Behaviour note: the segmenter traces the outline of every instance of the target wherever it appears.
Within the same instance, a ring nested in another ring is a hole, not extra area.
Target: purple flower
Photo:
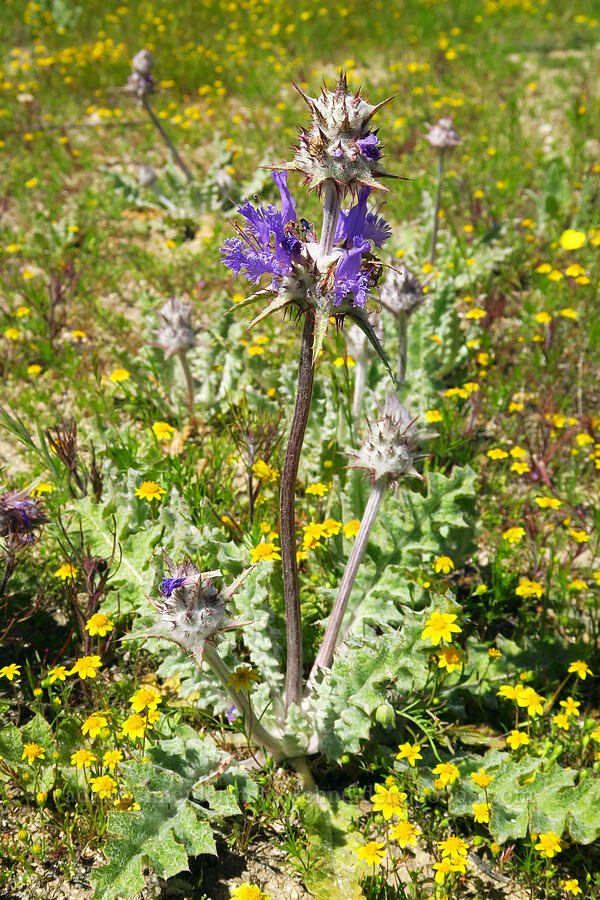
[[[376,161],[380,159],[382,155],[379,148],[380,142],[375,133],[372,133],[363,138],[358,139],[356,143],[362,156],[366,159],[372,161]]]
[[[358,236],[354,241],[354,247],[344,253],[337,265],[335,273],[334,294],[334,305],[339,306],[349,292],[354,293],[353,306],[363,308],[367,300],[366,296],[370,286],[369,276],[360,270],[362,255],[370,250],[370,245],[368,241],[362,242]]]
[[[257,284],[263,274],[268,273],[273,275],[271,290],[276,290],[278,276],[290,273],[292,256],[300,250],[300,243],[294,236],[289,234],[285,229],[290,222],[296,222],[295,202],[287,186],[287,172],[275,172],[273,178],[280,192],[282,204],[281,211],[271,205],[254,207],[248,200],[237,210],[248,222],[243,227],[235,223],[240,237],[226,240],[221,251],[223,263],[231,270],[235,278],[241,273],[253,283]]]
[[[355,238],[363,238],[370,241],[380,248],[391,235],[391,228],[384,218],[377,215],[378,209],[374,212],[367,213],[367,198],[371,192],[370,188],[365,187],[360,190],[356,204],[346,210],[341,211],[335,238],[336,242],[345,243],[351,245]]]
[[[228,720],[229,724],[233,724],[237,720],[238,716],[237,710],[235,705],[233,705],[226,710],[226,716]]]
[[[182,586],[186,582],[187,578],[183,577],[168,578],[164,577],[159,586],[159,590],[165,597],[170,598],[174,590]]]

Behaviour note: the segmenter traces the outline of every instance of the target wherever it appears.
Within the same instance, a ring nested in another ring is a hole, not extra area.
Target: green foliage
[[[148,750],[149,762],[129,762],[124,767],[124,785],[130,787],[141,810],[115,811],[110,814],[108,828],[109,837],[105,849],[109,864],[94,870],[91,877],[95,900],[111,900],[119,896],[131,898],[144,887],[143,867],[148,864],[162,878],[168,878],[187,868],[188,857],[204,853],[216,853],[211,824],[226,816],[239,813],[239,807],[230,789],[219,790],[202,782],[217,768],[222,754],[217,753],[212,745],[200,739],[193,729],[182,726],[176,736]],[[202,804],[195,802],[191,797],[197,798]]]

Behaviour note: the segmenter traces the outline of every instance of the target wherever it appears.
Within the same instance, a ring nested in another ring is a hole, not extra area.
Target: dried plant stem
[[[190,172],[170,138],[152,109],[147,96],[142,96],[142,103],[145,109],[171,153],[175,162],[182,171],[188,183],[192,183],[193,179]]]
[[[441,197],[443,177],[444,150],[439,148],[438,153],[437,180],[437,187],[434,205],[433,218],[433,225],[429,263],[433,266],[435,262],[439,217],[439,213]]]
[[[194,411],[194,390],[193,379],[186,353],[184,350],[179,350],[178,354],[184,374],[186,385],[188,401],[188,407],[191,415]]]
[[[232,674],[221,657],[217,649],[213,645],[205,643],[202,660],[207,663],[225,688],[232,701],[244,717],[248,730],[248,737],[267,749],[277,762],[285,756],[280,739],[272,734],[259,722],[254,712],[248,692],[244,690],[237,691],[230,680]]]
[[[331,660],[342,621],[357,573],[361,561],[373,526],[389,481],[387,476],[383,476],[376,481],[371,491],[361,522],[358,534],[347,562],[346,568],[339,586],[338,593],[327,624],[324,636],[308,680],[307,691],[312,692],[319,669],[327,667]]]
[[[407,358],[407,334],[408,314],[404,311],[400,311],[397,315],[398,345],[397,385],[403,384],[406,378]]]
[[[338,221],[343,199],[342,190],[332,181],[326,181],[323,193],[323,219],[319,251],[321,256],[325,256],[332,252],[334,244]]]
[[[300,352],[296,400],[281,478],[280,501],[280,534],[286,620],[287,641],[286,708],[294,703],[299,704],[302,690],[302,664],[303,654],[300,600],[296,554],[295,490],[300,457],[311,403],[314,378],[314,367],[312,351],[315,320],[314,312],[310,310],[305,313]]]

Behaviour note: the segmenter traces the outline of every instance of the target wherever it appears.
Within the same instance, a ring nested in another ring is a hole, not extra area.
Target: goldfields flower
[[[580,713],[579,706],[580,708],[580,702],[575,700],[570,696],[563,700],[560,701],[560,706],[564,707],[564,714],[567,716],[578,716]]]
[[[406,759],[411,767],[415,767],[416,760],[423,758],[420,752],[421,748],[421,744],[411,744],[408,742],[398,746],[399,751],[395,759]]]
[[[512,545],[520,542],[525,535],[525,530],[521,527],[512,527],[502,533],[502,537],[506,540]]]
[[[452,613],[442,613],[435,611],[429,616],[425,624],[425,627],[421,635],[422,640],[429,638],[436,647],[442,640],[451,642],[453,633],[460,633],[462,630],[455,622],[457,615]]]
[[[400,847],[403,848],[410,844],[416,847],[417,839],[417,835],[421,833],[421,829],[417,826],[407,821],[400,821],[390,828],[390,836],[393,840],[397,841]]]
[[[524,746],[530,743],[530,740],[527,734],[521,731],[513,729],[507,737],[506,741],[512,751],[516,751],[520,746]]]
[[[270,900],[270,896],[262,892],[258,886],[247,883],[244,883],[239,886],[234,888],[231,896],[231,900]]]
[[[384,842],[369,841],[356,851],[357,857],[364,860],[370,865],[374,866],[381,863],[381,861],[386,857],[385,844]]]
[[[97,793],[100,799],[111,796],[117,789],[117,783],[110,775],[101,775],[90,779],[90,785],[93,793]]]
[[[91,656],[85,656],[77,660],[72,669],[67,673],[70,675],[77,674],[83,679],[90,678],[94,678],[98,675],[96,670],[102,667],[101,658],[99,655],[93,655]]]
[[[10,681],[13,681],[15,677],[20,677],[21,671],[21,665],[12,663],[11,664],[4,666],[0,670],[0,678],[3,677]]]
[[[354,519],[346,523],[343,527],[344,536],[348,539],[357,535],[360,528],[360,522],[358,519]]]
[[[542,715],[545,698],[537,693],[533,688],[527,687],[521,692],[517,698],[517,704],[521,707],[526,707],[528,715],[533,716],[538,715]]]
[[[528,577],[520,577],[519,584],[515,590],[515,595],[525,598],[535,597],[540,598],[544,591],[544,589],[541,583],[527,578]]]
[[[374,483],[384,476],[391,483],[397,482],[402,476],[409,475],[420,477],[413,464],[417,458],[416,449],[417,442],[430,438],[431,434],[421,432],[415,425],[415,418],[411,416],[408,408],[404,406],[395,392],[388,392],[383,409],[379,409],[379,417],[374,421],[368,423],[366,435],[359,450],[349,450],[350,466],[363,469]]]
[[[24,745],[22,756],[22,760],[26,760],[30,763],[37,759],[44,760],[45,758],[45,749],[35,742],[31,742]]]
[[[559,835],[551,831],[550,832],[538,835],[539,840],[535,847],[535,849],[539,851],[541,855],[547,858],[551,858],[560,853],[562,849],[561,842]]]
[[[320,496],[318,497],[323,497],[324,495],[329,489],[326,485],[318,481],[316,484],[310,485],[306,488],[306,494]]]
[[[110,770],[114,770],[118,763],[122,761],[123,757],[123,753],[119,750],[109,750],[104,753],[102,761],[104,766]]]
[[[435,783],[436,789],[451,785],[460,777],[460,772],[457,766],[451,763],[441,763],[432,768],[432,773],[438,776]]]
[[[279,476],[279,472],[261,459],[259,459],[252,467],[253,474],[262,481],[266,483],[275,482]]]
[[[71,765],[75,765],[78,769],[86,767],[96,760],[96,756],[90,751],[84,748],[82,748],[73,753],[71,757]]]
[[[69,563],[67,563],[62,565],[59,569],[54,572],[54,576],[59,578],[64,581],[68,578],[74,578],[78,571],[76,567]]]
[[[459,649],[450,646],[443,649],[438,653],[438,668],[445,668],[448,673],[452,672],[456,669],[461,667],[464,661],[464,653]]]
[[[455,835],[451,834],[446,838],[438,843],[438,847],[442,853],[442,857],[448,856],[452,859],[463,856],[466,856],[468,851],[468,844],[461,838]]]
[[[176,297],[172,297],[164,303],[157,312],[160,322],[159,328],[156,334],[156,345],[162,349],[166,360],[175,354],[187,353],[195,344],[195,334],[191,319],[192,313],[191,305]]]
[[[106,717],[99,713],[93,713],[86,719],[81,728],[82,733],[89,736],[92,740],[108,725],[108,721]]]
[[[48,677],[51,684],[55,683],[57,680],[62,682],[66,680],[66,677],[70,674],[66,667],[62,665],[58,665],[49,670]]]
[[[85,628],[91,636],[99,635],[101,637],[106,636],[109,632],[113,630],[114,626],[111,620],[102,613],[94,613],[86,623]]]
[[[569,674],[574,673],[584,681],[588,675],[592,676],[593,674],[591,670],[588,666],[586,662],[581,660],[576,660],[569,665],[568,672]]]
[[[375,784],[374,789],[375,792],[372,798],[374,812],[381,812],[387,822],[394,814],[400,818],[404,816],[406,809],[405,802],[407,795],[399,790],[397,786],[393,785],[388,788],[383,785]]]
[[[127,792],[113,801],[113,807],[119,811],[131,811],[140,810],[140,805],[135,801],[132,793]]]
[[[483,802],[481,803],[473,803],[472,807],[474,814],[474,819],[476,823],[484,824],[488,824],[490,820],[490,804]]]
[[[148,500],[149,502],[153,500],[160,500],[162,495],[166,494],[166,490],[153,481],[144,481],[141,486],[135,489],[135,495],[139,498]]]
[[[134,714],[125,720],[122,725],[122,733],[132,740],[139,738],[143,738],[148,724],[145,718],[138,714]]]
[[[434,570],[436,573],[449,574],[455,568],[454,563],[450,557],[446,556],[439,556],[434,560],[433,565]]]
[[[570,250],[576,250],[581,248],[586,242],[586,233],[572,229],[568,229],[563,232],[559,240],[560,245],[563,249]]]
[[[152,424],[152,431],[157,440],[166,442],[170,441],[175,431],[175,428],[166,422],[162,421],[158,421]]]
[[[578,879],[574,878],[570,878],[565,880],[561,880],[561,884],[564,890],[573,895],[582,894],[582,891],[579,885]]]
[[[108,380],[114,383],[120,383],[129,379],[130,375],[129,371],[122,367],[118,367],[108,376]]]
[[[439,862],[434,864],[433,867],[436,872],[434,879],[437,884],[442,884],[448,874],[455,873],[465,874],[466,870],[466,861],[461,857],[452,857],[446,856]]]
[[[569,730],[570,724],[568,716],[564,713],[558,713],[552,717],[552,721],[557,727],[562,729],[566,731]]]
[[[140,713],[145,709],[156,709],[158,704],[162,703],[162,698],[158,692],[150,688],[142,687],[128,699],[136,713]]]
[[[251,564],[253,565],[261,561],[281,560],[280,549],[276,547],[274,543],[261,541],[256,547],[252,548],[250,552],[251,556]]]
[[[229,678],[227,684],[233,686],[235,691],[238,692],[243,689],[249,692],[253,681],[260,681],[260,676],[257,670],[250,666],[246,665],[238,665]]]
[[[494,777],[493,775],[491,776],[486,773],[482,767],[476,772],[471,773],[471,779],[475,784],[484,789],[488,787]]]

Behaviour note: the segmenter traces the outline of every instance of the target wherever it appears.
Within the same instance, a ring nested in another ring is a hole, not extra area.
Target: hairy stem
[[[179,350],[178,354],[184,374],[186,385],[188,400],[188,407],[191,415],[194,411],[194,390],[193,379],[186,353],[184,350]]]
[[[252,737],[256,743],[265,747],[276,761],[280,761],[284,756],[281,742],[278,737],[271,734],[258,720],[254,712],[248,692],[244,690],[237,691],[230,682],[231,673],[214,645],[207,643],[204,646],[203,659],[209,666],[225,688],[232,701],[244,717],[248,730],[248,737]]]
[[[388,484],[388,476],[382,476],[374,484],[363,515],[357,537],[351,551],[326,628],[324,636],[308,680],[307,688],[308,694],[312,691],[319,669],[327,667],[330,663],[343,618],[361,560]]]
[[[367,356],[364,351],[356,362],[354,389],[352,412],[353,418],[356,420],[360,415],[366,383],[367,367]]]
[[[303,656],[300,600],[296,554],[295,495],[298,467],[311,403],[314,377],[314,366],[312,352],[315,318],[313,310],[308,310],[305,315],[300,351],[296,400],[281,478],[280,499],[280,534],[286,620],[287,642],[286,709],[293,703],[299,704],[302,690],[302,662]]]
[[[408,314],[404,311],[400,311],[397,316],[398,338],[398,354],[397,381],[398,385],[403,384],[406,378],[407,354],[407,330]]]
[[[180,155],[161,123],[154,113],[151,107],[147,96],[142,96],[142,103],[145,109],[171,153],[175,162],[182,171],[188,183],[193,181],[192,175]]]
[[[334,181],[326,181],[323,193],[323,219],[319,251],[321,256],[325,256],[331,253],[334,243],[337,226],[342,203],[342,189],[337,186]]]
[[[433,225],[429,263],[433,266],[435,262],[439,217],[439,213],[442,189],[443,175],[444,149],[438,149],[438,155],[437,178],[437,187],[434,206],[433,217]]]

